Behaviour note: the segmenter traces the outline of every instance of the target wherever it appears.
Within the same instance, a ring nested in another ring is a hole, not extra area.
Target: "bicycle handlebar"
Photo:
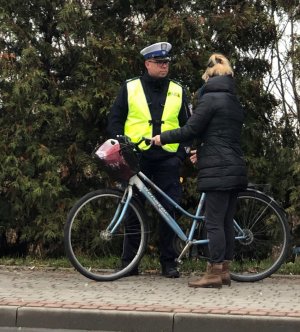
[[[130,138],[128,136],[124,135],[117,135],[116,137],[125,143],[129,144],[133,144],[139,151],[139,145],[143,142],[145,142],[146,145],[151,145],[152,141],[151,143],[151,138],[142,137],[137,143],[132,142]]]
[[[142,137],[141,143],[143,140],[147,146],[150,145],[152,145],[152,142],[150,138]]]

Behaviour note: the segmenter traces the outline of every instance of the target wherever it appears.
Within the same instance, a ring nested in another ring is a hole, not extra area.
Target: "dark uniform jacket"
[[[147,72],[140,78],[145,93],[153,123],[153,136],[161,133],[161,126],[160,122],[162,115],[170,80],[167,78],[156,79],[150,76],[149,76]],[[127,87],[126,82],[121,89],[115,101],[110,110],[107,130],[109,136],[113,138],[117,135],[124,135],[124,127],[128,113],[128,100]],[[151,148],[143,152],[143,157],[152,160],[161,160],[175,155],[171,152],[168,152],[157,146],[152,146]],[[188,104],[185,92],[183,90],[183,99],[181,108],[179,114],[179,125],[183,126],[186,122],[189,116]],[[180,145],[176,154],[182,161],[186,156],[184,146],[189,143]]]
[[[165,132],[161,134],[161,140],[162,144],[185,141],[195,138],[197,139],[197,165],[199,170],[198,179],[198,186],[201,191],[210,191],[239,190],[245,188],[247,184],[246,168],[240,144],[240,140],[242,127],[245,116],[245,113],[236,96],[235,91],[234,81],[230,74],[227,76],[215,76],[209,79],[200,91],[194,112],[184,127],[174,130]]]

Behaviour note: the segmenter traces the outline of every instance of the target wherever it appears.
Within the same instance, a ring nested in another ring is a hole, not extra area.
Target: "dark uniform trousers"
[[[140,164],[142,172],[148,177],[161,189],[173,199],[176,203],[180,203],[182,195],[182,188],[179,179],[180,168],[182,161],[176,156],[172,156],[162,160],[150,160],[142,157]],[[173,243],[175,235],[174,231],[169,226],[164,220],[159,220],[159,241],[160,261],[162,266],[176,266],[175,259],[177,256]],[[137,235],[129,235],[125,237],[122,260],[126,263],[126,261],[130,261],[136,252],[136,248],[139,238]],[[164,199],[155,193],[155,195],[168,212],[173,216],[175,212],[173,207]],[[131,217],[127,215],[127,229],[133,230],[134,228],[135,220]],[[144,198],[140,199],[144,202]]]
[[[232,260],[234,251],[234,229],[233,220],[236,208],[237,199],[238,193],[234,191],[210,191],[206,192],[205,207],[205,212],[207,235],[209,241],[208,246],[210,253],[210,259],[211,263],[219,263],[225,260]]]

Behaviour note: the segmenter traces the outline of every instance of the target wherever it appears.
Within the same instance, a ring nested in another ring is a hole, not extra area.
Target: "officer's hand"
[[[161,145],[160,135],[158,135],[154,136],[151,140],[153,146],[154,145],[161,146],[162,144]]]

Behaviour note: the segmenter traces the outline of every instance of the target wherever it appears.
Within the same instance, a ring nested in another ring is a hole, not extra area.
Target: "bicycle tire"
[[[235,251],[232,266],[231,278],[236,281],[247,282],[253,282],[258,281],[270,276],[279,269],[284,262],[288,252],[290,240],[290,234],[288,222],[285,213],[277,203],[270,197],[259,191],[252,189],[248,189],[247,191],[239,193],[236,212],[234,218],[247,235],[246,240],[235,240]]]
[[[138,202],[132,197],[125,216],[118,227],[115,233],[112,234],[106,231],[107,227],[111,221],[123,196],[123,192],[118,190],[110,189],[101,189],[85,195],[73,206],[68,215],[64,230],[64,240],[66,255],[75,269],[87,278],[97,281],[112,281],[127,275],[138,265],[144,253],[147,244],[148,226],[145,216]],[[122,264],[122,255],[124,242],[130,235],[135,244],[135,251],[132,256],[131,259]],[[137,222],[131,224],[134,217]]]

